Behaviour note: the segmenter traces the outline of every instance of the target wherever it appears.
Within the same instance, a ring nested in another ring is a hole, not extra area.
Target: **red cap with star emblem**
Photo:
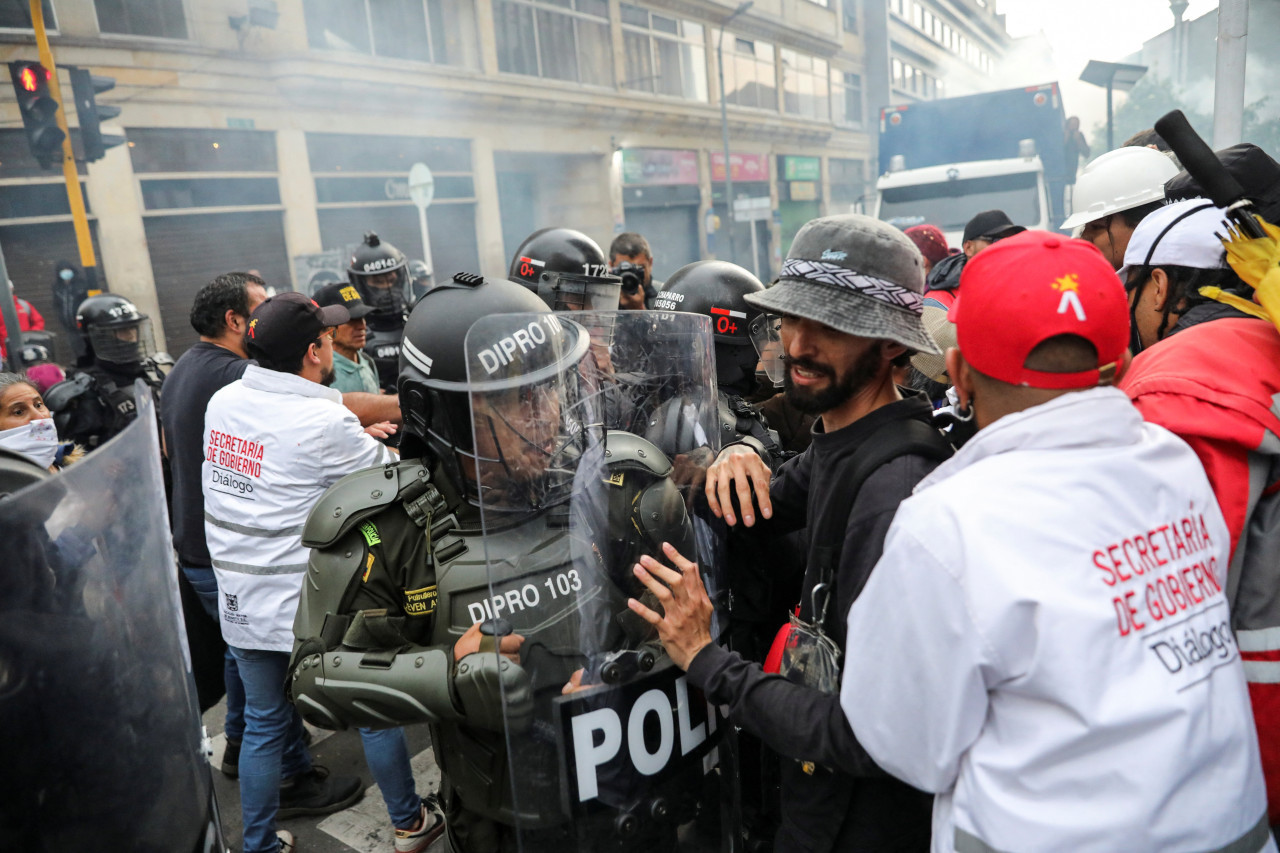
[[[956,326],[957,345],[966,362],[981,373],[1010,384],[1049,389],[1082,389],[1097,386],[1103,378],[1113,375],[1129,344],[1129,309],[1124,287],[1109,263],[1093,244],[1043,231],[1028,231],[998,242],[975,255],[964,266],[956,301],[948,316]],[[1070,373],[1045,372],[1025,367],[1026,360],[1038,344],[1060,335],[1076,335],[1092,343],[1098,354],[1098,368]]]

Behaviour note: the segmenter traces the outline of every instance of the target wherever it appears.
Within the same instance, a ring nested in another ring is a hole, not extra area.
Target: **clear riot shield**
[[[5,741],[3,781],[0,788],[0,848],[16,850],[224,851],[209,767],[203,751],[201,722],[183,639],[182,618],[161,473],[156,417],[151,395],[140,381],[135,392],[139,410],[136,420],[112,440],[58,474],[0,500],[0,533],[6,554],[0,576],[0,730]]]
[[[490,316],[476,322],[467,335],[470,396],[490,598],[482,604],[489,631],[522,635],[518,660],[531,690],[503,695],[514,835],[523,851],[722,850],[734,848],[737,771],[730,725],[668,659],[654,629],[626,607],[629,596],[657,605],[631,571],[641,553],[657,555],[664,540],[697,562],[716,609],[713,636],[720,636],[728,603],[717,538],[702,518],[706,513],[700,473],[718,450],[712,339],[708,318],[691,314],[623,311]]]

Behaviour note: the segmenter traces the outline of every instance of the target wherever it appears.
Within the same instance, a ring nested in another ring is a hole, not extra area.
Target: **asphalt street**
[[[301,817],[279,822],[279,828],[291,831],[296,836],[298,853],[376,853],[391,853],[394,848],[393,832],[384,803],[365,762],[360,737],[355,730],[332,732],[308,726],[313,736],[311,751],[314,763],[328,767],[333,774],[357,774],[367,786],[364,797],[352,807],[330,815]],[[213,779],[224,837],[230,851],[241,851],[242,824],[238,783],[218,771],[225,742],[222,732],[226,704],[220,703],[205,713],[203,720],[212,741]],[[424,796],[438,789],[440,775],[431,750],[429,730],[425,724],[406,728],[418,794]],[[446,848],[441,838],[428,849],[428,853],[442,853]]]

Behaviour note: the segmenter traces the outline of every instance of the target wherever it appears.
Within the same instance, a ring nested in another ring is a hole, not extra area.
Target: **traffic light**
[[[24,61],[11,61],[9,66],[18,103],[32,153],[43,168],[48,169],[62,157],[62,143],[66,136],[57,123],[58,102],[50,94],[49,82],[52,74],[38,62]]]
[[[68,67],[78,116],[85,162],[91,162],[103,158],[106,149],[125,143],[125,136],[117,133],[104,133],[102,123],[118,116],[122,108],[112,105],[101,105],[96,102],[96,94],[114,89],[115,78],[94,75],[88,69]]]

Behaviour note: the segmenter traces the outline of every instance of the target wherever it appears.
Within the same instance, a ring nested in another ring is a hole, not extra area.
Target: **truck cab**
[[[941,228],[952,246],[958,246],[966,223],[979,211],[1002,209],[1016,225],[1053,231],[1064,218],[1063,201],[1066,173],[1063,137],[1065,118],[1057,83],[1046,84],[887,107],[880,111],[879,156],[883,174],[877,179],[872,215],[902,228],[928,223]]]
[[[944,232],[949,245],[959,247],[965,224],[979,211],[1002,209],[1013,222],[1035,229],[1051,230],[1054,226],[1048,185],[1040,155],[948,164],[914,169],[892,169],[877,180],[873,216],[903,229],[919,224],[933,224]]]

